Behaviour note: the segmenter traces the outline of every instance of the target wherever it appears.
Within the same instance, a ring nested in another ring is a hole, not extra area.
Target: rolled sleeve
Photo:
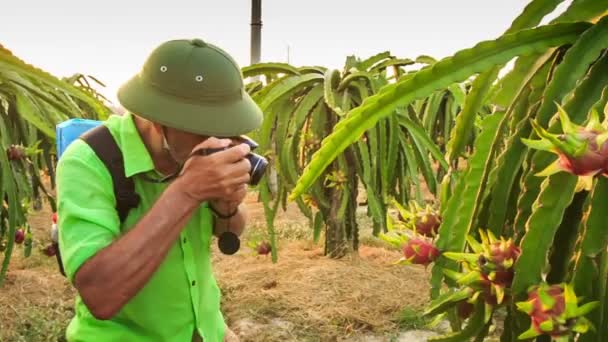
[[[109,245],[120,235],[120,221],[116,210],[112,179],[108,171],[92,150],[85,142],[77,140],[70,145],[60,159],[57,168],[57,191],[59,247],[65,272],[69,280],[73,283],[75,274],[84,262]]]

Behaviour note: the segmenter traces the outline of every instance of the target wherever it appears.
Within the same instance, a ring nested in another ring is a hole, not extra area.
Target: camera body
[[[253,186],[257,185],[263,176],[268,165],[268,161],[264,157],[251,152],[246,155],[246,157],[249,161],[251,165],[250,173],[250,180],[249,184]],[[194,153],[200,155],[209,155],[221,151],[228,149],[229,147],[223,148],[210,148],[198,150]],[[241,136],[242,141],[251,147],[250,148],[252,151],[258,147],[257,143],[251,139],[245,136]]]

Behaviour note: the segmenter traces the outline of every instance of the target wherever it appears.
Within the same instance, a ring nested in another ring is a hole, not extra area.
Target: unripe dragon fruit
[[[522,139],[522,142],[532,148],[551,152],[557,154],[559,158],[544,170],[536,175],[541,176],[548,176],[563,171],[579,176],[579,182],[577,186],[577,191],[584,189],[590,190],[593,176],[602,174],[608,177],[608,121],[600,125],[598,112],[593,111],[590,119],[586,126],[580,126],[572,123],[564,109],[558,105],[559,116],[562,128],[564,134],[551,134],[541,127],[537,123],[532,121],[533,128],[541,139],[537,140]]]
[[[441,215],[428,204],[424,209],[414,201],[409,204],[410,209],[409,211],[404,208],[397,202],[393,200],[393,204],[397,207],[399,220],[404,223],[406,227],[423,236],[432,237],[438,233],[442,220]]]
[[[427,266],[438,258],[440,254],[440,252],[434,245],[431,241],[422,237],[415,237],[410,239],[404,244],[402,248],[404,256],[404,259],[411,263],[415,264],[419,264]]]
[[[270,243],[266,241],[264,241],[257,246],[257,251],[259,255],[267,255],[271,252],[272,248]]]
[[[15,231],[15,235],[14,239],[15,243],[20,244],[24,242],[25,238],[25,233],[23,229],[19,229]]]
[[[49,244],[49,245],[45,247],[42,251],[45,255],[50,257],[56,255],[57,251],[56,246],[53,244]]]
[[[578,308],[578,299],[575,294],[573,288],[567,284],[550,285],[545,283],[529,288],[527,301],[517,303],[518,310],[524,312],[530,316],[531,320],[531,324],[530,328],[519,336],[520,339],[532,338],[544,334],[555,338],[567,336],[574,332],[584,333],[589,329],[590,323],[583,316],[590,311],[599,305],[599,302],[590,302]]]
[[[9,160],[13,161],[17,161],[22,159],[26,157],[26,152],[24,147],[19,145],[10,145],[6,152]]]
[[[474,253],[459,253],[447,252],[443,255],[450,259],[465,263],[467,272],[462,273],[454,272],[447,272],[446,275],[454,279],[460,284],[468,286],[476,290],[475,297],[482,296],[486,303],[492,305],[502,304],[508,295],[504,290],[510,288],[514,275],[513,266],[521,252],[520,248],[510,239],[506,240],[503,238],[498,239],[489,231],[486,233],[480,230],[481,243],[469,237],[468,242]]]

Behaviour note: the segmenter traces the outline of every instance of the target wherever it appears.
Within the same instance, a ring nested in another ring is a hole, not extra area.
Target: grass
[[[422,315],[422,311],[416,308],[405,307],[399,314],[396,320],[400,328],[404,330],[425,329],[431,321],[430,319],[426,318]]]
[[[273,265],[269,256],[260,256],[246,247],[234,256],[225,256],[214,252],[214,270],[223,294],[222,305],[227,322],[241,337],[241,341],[340,341],[344,338],[371,334],[388,338],[405,329],[416,329],[423,326],[416,315],[399,316],[401,308],[406,305],[414,311],[423,305],[425,298],[414,294],[427,292],[427,275],[422,267],[398,267],[391,264],[401,255],[381,240],[371,235],[371,220],[363,213],[359,216],[361,227],[361,245],[359,258],[340,260],[324,259],[322,249],[323,235],[319,244],[312,243],[312,230],[307,219],[293,209],[278,215],[275,226],[279,245],[279,261]],[[75,290],[58,271],[55,259],[44,256],[40,250],[46,241],[38,241],[30,257],[24,259],[21,247],[16,249],[9,270],[9,275],[4,287],[0,291],[0,341],[65,341],[65,330],[73,315]],[[242,240],[245,247],[265,240],[269,237],[259,205],[252,205],[250,223]],[[45,240],[48,235],[49,215],[46,209],[32,217],[31,223],[35,237]]]
[[[7,341],[23,342],[54,341],[62,342],[66,341],[65,336],[65,330],[73,314],[73,310],[65,310],[52,306],[34,306],[25,307],[18,315],[18,322],[14,327],[5,337]]]

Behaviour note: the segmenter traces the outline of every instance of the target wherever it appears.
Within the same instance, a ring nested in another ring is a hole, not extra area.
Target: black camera
[[[254,186],[258,184],[265,172],[268,162],[265,158],[257,154],[249,152],[246,157],[249,161],[251,165],[250,173],[250,180],[249,184]],[[221,151],[228,149],[229,147],[224,148],[212,148],[197,150],[195,154],[202,155],[209,155]],[[240,136],[244,143],[250,146],[251,152],[258,147],[257,143],[251,139],[245,136]]]

